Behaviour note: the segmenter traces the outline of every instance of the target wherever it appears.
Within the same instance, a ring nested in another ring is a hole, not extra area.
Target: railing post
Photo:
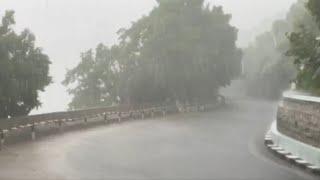
[[[58,123],[58,127],[59,131],[62,131],[62,120],[59,120]]]
[[[122,112],[118,112],[118,122],[120,123],[121,122],[121,118]]]
[[[104,113],[104,122],[107,123],[107,113]]]
[[[151,118],[154,118],[154,109],[151,109]]]
[[[3,130],[1,130],[0,135],[0,150],[2,150],[4,146],[5,140],[5,134]]]
[[[34,122],[31,127],[31,139],[34,141],[36,138],[35,126]]]

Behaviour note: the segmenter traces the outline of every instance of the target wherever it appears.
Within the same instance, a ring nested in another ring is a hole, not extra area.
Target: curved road
[[[136,121],[120,124],[95,128],[79,131],[70,132],[60,135],[51,136],[35,142],[13,145],[0,152],[0,179],[104,179],[117,180],[136,179],[167,179],[196,179],[267,180],[271,179],[288,180],[318,179],[294,167],[289,167],[287,163],[273,156],[263,145],[263,137],[274,116],[275,108],[275,103],[249,100],[236,102],[223,109],[205,113],[194,113],[175,115],[157,119]]]

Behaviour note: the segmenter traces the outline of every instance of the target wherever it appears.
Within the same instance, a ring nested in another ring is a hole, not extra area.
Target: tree
[[[77,84],[69,89],[69,93],[73,95],[73,101],[69,105],[70,109],[81,109],[89,107],[101,106],[105,106],[110,105],[117,103],[117,95],[116,82],[118,72],[116,67],[116,63],[112,56],[112,52],[116,51],[115,47],[110,49],[102,44],[99,44],[96,49],[94,54],[93,50],[89,50],[81,55],[81,62],[73,69],[68,71],[65,79],[63,84],[68,85]]]
[[[159,6],[152,11],[149,16],[143,18],[134,23],[131,28],[121,31],[120,36],[121,44],[123,44],[127,54],[135,56],[136,66],[130,67],[133,68],[134,76],[148,75],[150,91],[147,96],[143,92],[142,97],[138,93],[147,91],[136,90],[131,91],[132,95],[128,98],[132,101],[137,98],[148,98],[148,102],[159,101],[158,97],[165,97],[183,102],[187,101],[192,102],[196,100],[205,100],[215,98],[219,87],[228,85],[232,79],[240,74],[241,55],[241,51],[236,47],[235,42],[237,38],[237,30],[229,24],[231,15],[224,14],[221,7],[210,7],[209,5],[205,7],[203,1],[188,0],[168,1],[159,1]],[[146,79],[136,78],[138,82],[133,84],[140,84],[139,81],[146,83]]]
[[[320,25],[320,1],[316,0],[309,0],[306,6],[307,6],[307,7],[311,13],[312,15],[315,19],[318,24],[319,27]]]
[[[15,23],[13,11],[6,11],[6,12],[2,19],[2,23],[0,25],[0,118],[4,118],[23,115],[27,115],[31,110],[40,106],[41,104],[38,98],[38,91],[44,91],[44,87],[51,83],[51,78],[48,74],[50,61],[47,55],[43,54],[41,48],[35,46],[35,37],[29,30],[25,30],[18,35],[12,28]]]
[[[298,71],[298,74],[296,78],[296,82],[297,88],[315,93],[320,95],[320,42],[319,37],[320,17],[319,8],[320,10],[320,5],[319,1],[309,0],[306,5],[306,6],[310,13],[312,21],[306,24],[305,21],[299,21],[299,27],[295,29],[292,33],[288,34],[288,38],[290,42],[290,47],[287,52],[287,56],[293,57],[295,66]]]
[[[174,1],[164,0],[158,0],[158,6],[153,9],[148,16],[145,16],[133,23],[130,28],[119,30],[119,43],[115,46],[117,51],[112,53],[113,61],[118,63],[119,71],[117,80],[115,81],[110,77],[105,77],[104,81],[109,82],[115,82],[118,90],[113,96],[118,97],[120,103],[140,104],[147,103],[162,103],[167,100],[193,103],[201,101],[212,101],[216,99],[220,87],[229,85],[232,79],[236,77],[240,74],[241,65],[241,51],[236,47],[237,33],[237,29],[229,24],[232,15],[223,13],[222,7],[213,7],[204,5],[204,1],[194,0],[178,0]],[[104,66],[105,70],[110,67]]]
[[[305,0],[301,0],[292,5],[285,19],[278,20],[274,22],[272,28],[268,31],[258,36],[257,37],[254,43],[244,50],[244,61],[245,73],[248,79],[248,94],[255,96],[273,98],[277,98],[281,95],[283,90],[289,88],[291,80],[294,80],[298,73],[300,67],[294,66],[293,62],[295,58],[292,56],[288,56],[287,52],[293,45],[290,38],[287,37],[288,32],[300,30],[302,26],[308,29],[317,29],[317,25],[305,6]],[[315,37],[312,42],[311,40],[309,46],[315,41]],[[299,41],[295,45],[302,45]]]

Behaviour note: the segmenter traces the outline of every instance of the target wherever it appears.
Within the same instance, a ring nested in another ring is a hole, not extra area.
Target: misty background
[[[16,11],[15,15],[17,24],[16,27],[18,31],[28,27],[37,37],[37,46],[44,48],[44,53],[48,54],[52,63],[50,69],[50,74],[53,78],[54,83],[47,87],[45,91],[40,94],[40,99],[43,104],[39,109],[33,111],[32,113],[42,113],[66,110],[71,98],[66,91],[66,88],[61,83],[65,77],[66,70],[74,67],[80,60],[80,53],[95,46],[101,42],[107,45],[111,45],[118,41],[116,32],[123,27],[128,27],[131,23],[149,12],[157,3],[153,0],[54,0],[0,0],[0,14],[4,14],[4,10],[11,9]],[[270,27],[274,20],[283,18],[288,10],[296,0],[208,0],[211,4],[218,5],[222,5],[226,13],[231,13],[233,17],[231,23],[239,29],[239,34],[238,43],[239,47],[245,47],[254,39],[256,35],[266,30]]]

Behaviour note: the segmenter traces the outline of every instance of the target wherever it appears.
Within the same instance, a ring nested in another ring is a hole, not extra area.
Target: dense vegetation
[[[221,7],[204,6],[204,0],[158,0],[158,6],[153,9],[150,14],[133,23],[130,28],[119,30],[119,43],[111,47],[100,44],[95,51],[90,50],[82,54],[81,61],[77,67],[68,71],[64,84],[69,87],[69,91],[73,96],[73,100],[70,104],[71,109],[123,103],[133,104],[173,102],[178,101],[182,103],[191,103],[209,101],[214,101],[217,96],[219,87],[226,86],[240,73],[241,51],[236,47],[237,29],[229,24],[231,15],[224,13]]]
[[[314,20],[305,6],[305,0],[300,0],[292,6],[285,19],[275,21],[270,31],[265,32],[257,37],[254,43],[244,50],[244,72],[247,78],[247,91],[248,95],[271,98],[278,98],[283,90],[289,88],[290,82],[295,79],[298,69],[293,64],[293,52],[288,50],[294,46],[293,44],[296,34],[288,34],[288,32],[299,30],[302,27],[313,30],[317,28]],[[315,38],[311,41],[304,41],[310,45],[315,42]],[[297,46],[301,42],[296,42]],[[302,57],[298,57],[299,60]],[[309,50],[304,51],[308,52]]]
[[[320,25],[320,0],[309,0],[306,4],[306,6],[312,16],[312,22],[306,24],[304,20],[299,21],[299,28],[295,29],[293,32],[288,35],[290,42],[290,47],[287,53],[288,56],[293,57],[296,68],[298,72],[297,77],[295,81],[297,88],[303,90],[311,92],[320,95],[320,35],[319,31]]]
[[[51,81],[51,77],[48,76],[49,66],[50,62],[48,56],[42,53],[42,49],[35,46],[35,37],[29,30],[25,30],[18,34],[13,30],[13,26],[15,23],[13,11],[7,11],[3,17],[0,26],[0,118],[4,118],[22,115],[27,115],[32,109],[40,106],[41,104],[38,98],[38,92],[44,90],[44,87],[48,85]]]

